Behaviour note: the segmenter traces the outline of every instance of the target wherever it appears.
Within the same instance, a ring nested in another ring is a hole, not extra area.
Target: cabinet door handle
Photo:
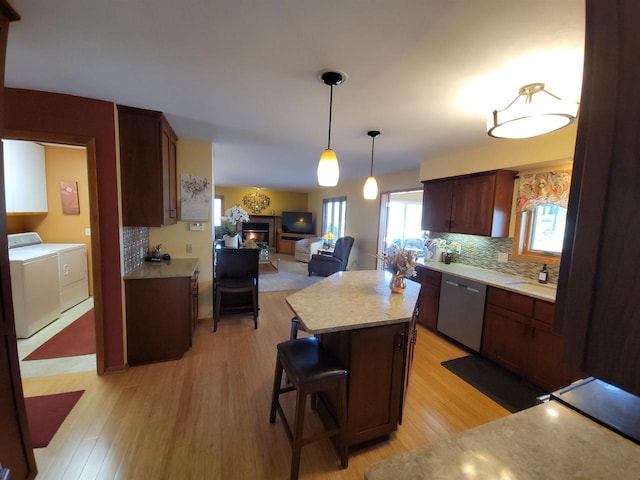
[[[401,349],[404,347],[404,333],[400,333],[396,335],[396,348]]]

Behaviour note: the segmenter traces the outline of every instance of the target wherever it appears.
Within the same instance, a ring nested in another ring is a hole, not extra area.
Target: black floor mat
[[[459,377],[508,410],[513,413],[526,409],[537,404],[537,397],[548,393],[523,381],[515,375],[485,359],[475,355],[466,356],[442,362],[442,366],[446,368]]]

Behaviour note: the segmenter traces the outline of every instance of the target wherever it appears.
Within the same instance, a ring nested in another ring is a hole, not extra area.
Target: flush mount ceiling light
[[[317,169],[318,182],[320,186],[337,186],[339,175],[339,167],[337,157],[335,153],[330,147],[331,133],[332,111],[333,87],[342,83],[345,77],[342,73],[332,71],[322,72],[320,78],[325,84],[331,87],[329,113],[328,143],[327,147],[323,152],[320,158]]]
[[[532,83],[519,88],[519,95],[503,110],[494,110],[487,121],[487,132],[490,137],[516,139],[532,137],[546,133],[565,127],[575,120],[578,110],[578,104],[573,102],[565,101],[546,90],[544,83]]]
[[[367,135],[372,138],[371,164],[370,171],[370,176],[366,180],[363,190],[363,194],[365,199],[376,199],[378,194],[378,187],[377,182],[373,174],[374,147],[376,137],[381,134],[381,131],[367,131]]]

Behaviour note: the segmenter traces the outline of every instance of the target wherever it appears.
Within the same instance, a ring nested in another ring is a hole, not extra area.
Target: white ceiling
[[[419,168],[421,162],[452,151],[497,141],[486,136],[486,115],[495,108],[502,109],[516,96],[520,85],[544,81],[550,91],[566,99],[580,99],[584,35],[584,0],[291,0],[9,0],[23,19],[10,27],[6,65],[6,86],[69,93],[164,112],[178,135],[213,142],[215,183],[228,186],[253,186],[297,190],[315,188],[318,157],[327,144],[329,88],[318,79],[319,72],[328,68],[346,72],[349,80],[334,89],[333,120],[331,145],[338,155],[342,180],[364,178],[368,175],[372,144],[366,130],[377,129],[383,132],[376,140],[374,175]]]

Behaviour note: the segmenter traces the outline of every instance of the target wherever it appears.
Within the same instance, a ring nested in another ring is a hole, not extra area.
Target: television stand
[[[306,238],[314,237],[317,235],[311,234],[301,234],[280,232],[278,234],[278,253],[291,255],[295,255],[295,245],[298,240]]]

